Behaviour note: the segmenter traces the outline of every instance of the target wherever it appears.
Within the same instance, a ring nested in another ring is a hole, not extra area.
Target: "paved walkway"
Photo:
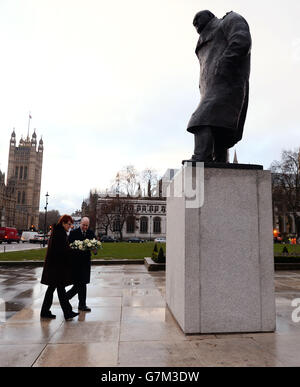
[[[276,272],[277,333],[267,334],[248,334],[197,336],[185,336],[166,308],[165,303],[165,273],[148,273],[143,265],[125,265],[123,266],[99,266],[92,268],[92,281],[88,289],[88,305],[92,307],[92,313],[81,313],[79,317],[69,322],[65,322],[56,297],[51,311],[57,315],[56,320],[41,321],[39,315],[45,287],[39,283],[42,268],[0,268],[0,295],[5,301],[0,304],[0,366],[7,366],[167,366],[300,366],[300,323],[293,323],[291,317],[293,311],[291,300],[300,297],[300,272]],[[75,299],[73,303],[75,310],[77,303]]]

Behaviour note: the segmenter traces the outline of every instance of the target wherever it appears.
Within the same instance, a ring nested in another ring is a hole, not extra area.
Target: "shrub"
[[[152,258],[154,262],[155,261],[156,262],[158,255],[158,251],[157,244],[155,244],[152,254]]]
[[[161,247],[158,254],[157,258],[155,262],[158,263],[165,263],[166,261],[166,259],[163,248]]]

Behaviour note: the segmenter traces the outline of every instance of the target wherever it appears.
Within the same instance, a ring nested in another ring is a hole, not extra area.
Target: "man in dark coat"
[[[67,296],[69,299],[73,298],[77,293],[78,295],[79,303],[78,308],[79,310],[88,312],[92,310],[86,305],[87,285],[90,281],[91,263],[91,251],[81,251],[81,259],[77,260],[74,268],[74,272],[75,282],[73,287],[67,292]],[[80,227],[76,229],[71,231],[69,237],[69,244],[77,240],[82,241],[86,239],[94,239],[95,236],[93,231],[89,229],[89,218],[85,217],[81,219]]]
[[[48,286],[41,309],[41,318],[55,318],[56,316],[51,313],[50,309],[52,305],[54,291],[57,290],[58,298],[66,320],[76,317],[79,314],[72,311],[72,307],[67,298],[65,287],[74,284],[74,280],[72,272],[72,266],[76,259],[80,258],[78,252],[70,248],[67,238],[67,233],[71,227],[73,220],[71,216],[67,215],[63,215],[59,220],[57,224],[54,225],[48,245],[42,274],[41,283]]]
[[[251,38],[249,27],[245,19],[235,12],[229,12],[220,20],[209,11],[202,11],[196,14],[193,23],[200,36],[197,46],[196,51],[200,64],[200,84],[201,102],[189,121],[187,130],[195,135],[195,148],[192,161],[217,162],[227,162],[228,149],[232,147],[241,140],[248,107],[250,66]]]

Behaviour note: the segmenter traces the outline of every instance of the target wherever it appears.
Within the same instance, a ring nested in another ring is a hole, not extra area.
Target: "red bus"
[[[6,227],[0,227],[0,245],[2,242],[6,242],[9,244],[12,242],[20,243],[20,237],[16,228]]]

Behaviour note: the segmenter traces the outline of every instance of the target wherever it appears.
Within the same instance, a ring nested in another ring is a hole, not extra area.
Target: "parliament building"
[[[30,139],[29,134],[25,139],[21,138],[17,147],[15,130],[13,131],[10,139],[7,178],[5,182],[5,175],[0,170],[0,218],[1,226],[10,227],[15,227],[20,231],[38,227],[39,211],[40,195],[43,157],[43,152],[44,148],[42,138],[37,144],[37,136],[35,130]]]

